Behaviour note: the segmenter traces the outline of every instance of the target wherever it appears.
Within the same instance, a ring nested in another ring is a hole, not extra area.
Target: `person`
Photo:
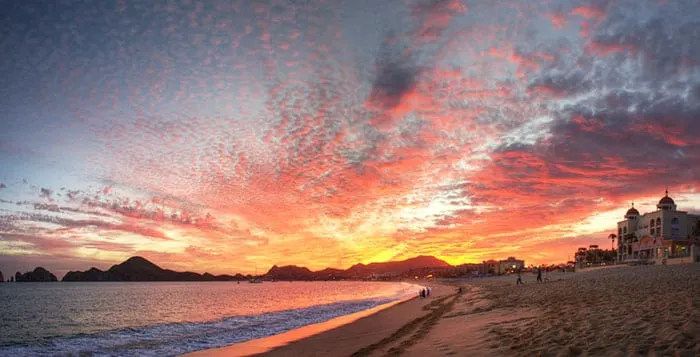
[[[462,292],[462,287],[458,287],[457,292],[459,294],[463,293]]]
[[[537,270],[537,282],[542,282],[542,272],[541,268],[538,267]]]
[[[430,286],[429,288],[428,286],[426,289],[426,296],[430,296],[431,290]]]
[[[521,275],[521,271],[519,268],[517,271],[517,276],[516,285],[524,285],[522,281]]]

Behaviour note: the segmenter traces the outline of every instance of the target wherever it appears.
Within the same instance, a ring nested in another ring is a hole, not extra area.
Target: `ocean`
[[[226,282],[126,282],[74,283],[60,282],[56,283],[24,283],[0,284],[0,356],[169,356],[266,337],[415,295],[419,287],[406,283],[370,282],[268,282],[261,284]]]

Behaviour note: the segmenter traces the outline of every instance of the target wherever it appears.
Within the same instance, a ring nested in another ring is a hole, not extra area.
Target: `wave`
[[[407,297],[405,295],[386,298],[341,302],[304,308],[253,315],[230,317],[213,321],[164,324],[138,328],[127,328],[105,332],[44,339],[38,343],[0,347],[0,355],[10,355],[14,357],[29,356],[159,356],[173,356],[205,349],[221,347],[278,334],[312,324],[323,322],[331,319],[365,310]]]

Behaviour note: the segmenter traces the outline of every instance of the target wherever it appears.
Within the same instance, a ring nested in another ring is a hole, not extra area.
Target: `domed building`
[[[642,214],[635,208],[633,203],[624,216],[624,220],[617,223],[618,261],[654,258],[663,258],[689,256],[691,252],[691,247],[697,243],[700,247],[700,215],[690,214],[684,211],[678,211],[675,202],[668,194],[666,189],[665,196],[661,198],[656,206],[658,210]]]

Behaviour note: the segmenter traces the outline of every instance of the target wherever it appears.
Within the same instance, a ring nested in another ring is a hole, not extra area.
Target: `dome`
[[[662,200],[659,201],[659,205],[674,205],[675,203],[673,199],[667,196],[664,197],[660,199]]]
[[[635,208],[633,207],[629,209],[625,215],[626,216],[634,215],[639,216],[640,214],[638,210]]]

